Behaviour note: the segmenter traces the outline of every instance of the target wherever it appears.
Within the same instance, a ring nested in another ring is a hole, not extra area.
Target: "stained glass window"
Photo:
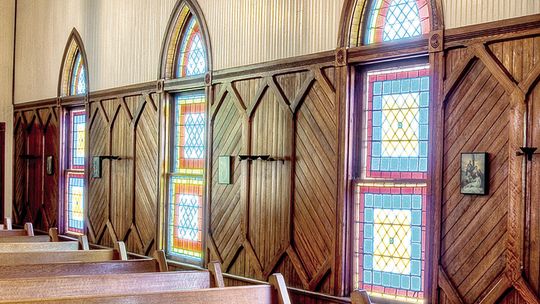
[[[66,211],[67,217],[66,215],[67,228],[68,232],[71,232],[83,234],[84,232],[84,214],[83,210],[84,194],[84,174],[68,172],[67,175],[66,199],[67,197]]]
[[[176,95],[174,109],[173,151],[172,170],[169,185],[169,223],[168,242],[169,252],[187,257],[202,258],[203,193],[204,185],[204,179],[206,127],[206,102],[204,92],[194,92],[192,93],[183,93]]]
[[[424,65],[384,70],[372,70],[365,73],[362,128],[361,169],[355,192],[354,277],[355,288],[365,289],[373,296],[409,302],[423,302],[425,290],[424,282],[426,246],[426,211],[427,197],[426,192],[428,164],[429,106],[429,66]]]
[[[374,0],[367,16],[367,27],[365,33],[365,43],[367,44],[397,40],[405,38],[409,38],[422,35],[429,32],[429,8],[427,0]]]
[[[193,76],[203,74],[207,71],[207,67],[206,52],[203,39],[198,21],[194,15],[190,15],[186,21],[178,51],[176,75],[179,79],[180,77]]]
[[[71,77],[70,88],[70,95],[74,95],[85,94],[87,90],[86,85],[86,70],[83,61],[81,52],[77,51],[73,64]]]
[[[397,299],[409,301],[423,298],[424,294],[423,282],[425,263],[425,226],[426,221],[425,206],[426,201],[425,188],[358,186],[356,196],[356,212],[355,224],[358,230],[355,240],[355,257],[356,261],[355,280],[358,284],[357,288],[364,289],[373,295],[386,296],[390,295]]]
[[[84,191],[85,177],[84,173],[85,161],[85,142],[86,114],[84,109],[74,109],[67,112],[66,119],[66,137],[67,141],[66,148],[66,155],[65,186],[65,196],[64,200],[65,210],[65,228],[66,232],[84,234]]]
[[[373,72],[368,73],[366,112],[366,120],[365,141],[367,149],[365,165],[365,171],[366,177],[405,178],[426,178],[429,123],[429,68],[424,66],[407,69]]]

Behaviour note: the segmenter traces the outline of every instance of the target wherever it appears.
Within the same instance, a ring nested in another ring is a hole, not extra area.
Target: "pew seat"
[[[0,278],[5,279],[26,278],[75,275],[93,275],[116,274],[156,272],[167,272],[168,268],[163,250],[154,252],[154,258],[122,261],[86,262],[67,262],[61,263],[39,264],[15,265],[0,266]],[[219,264],[214,267],[220,267]]]
[[[0,238],[4,237],[25,236],[34,236],[34,232],[32,223],[27,223],[24,225],[24,229],[10,229],[12,228],[10,220],[6,220],[9,222],[9,225],[4,225],[3,229],[0,230]]]
[[[67,298],[93,297],[95,296],[106,297],[144,293],[169,292],[184,290],[205,289],[212,287],[214,281],[209,271],[177,271],[173,272],[115,274],[97,275],[52,276],[48,277],[4,279],[0,279],[0,303],[37,302],[45,300],[55,300]]]
[[[76,241],[69,241],[65,242],[33,242],[25,243],[21,242],[9,243],[0,243],[0,253],[19,252],[30,252],[45,251],[49,252],[62,251],[75,251],[80,249],[80,244]]]

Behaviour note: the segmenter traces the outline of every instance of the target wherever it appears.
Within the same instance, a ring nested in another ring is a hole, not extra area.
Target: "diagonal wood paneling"
[[[249,239],[262,266],[265,271],[274,266],[271,262],[277,258],[281,251],[286,249],[289,236],[289,231],[291,155],[292,114],[278,99],[273,91],[268,91],[262,97],[252,118],[251,129],[251,155],[269,155],[277,159],[284,159],[285,161],[266,162],[258,160],[250,162],[249,231]]]
[[[504,254],[505,244],[508,189],[507,183],[508,173],[508,141],[509,99],[502,87],[481,62],[476,62],[447,101],[445,111],[443,178],[442,234],[441,243],[441,263],[465,303],[471,303],[478,299],[485,289],[500,276],[505,266]],[[487,152],[490,156],[490,172],[489,177],[490,193],[486,196],[467,196],[460,194],[460,154],[464,152]]]
[[[297,113],[296,122],[295,194],[293,220],[294,226],[294,237],[295,247],[302,259],[310,277],[314,277],[332,251],[334,227],[337,180],[333,177],[337,176],[337,117],[333,101],[329,100],[323,93],[319,85],[315,84],[308,94]]]
[[[156,198],[158,191],[158,184],[156,178],[158,175],[159,162],[157,153],[158,149],[158,137],[154,135],[159,133],[159,120],[158,111],[146,102],[139,102],[138,107],[135,112],[139,115],[134,117],[136,124],[133,125],[136,129],[135,150],[135,196],[134,200],[135,204],[135,226],[142,242],[140,250],[146,254],[156,248],[152,244],[155,238],[155,229],[157,222],[157,214],[158,206]]]
[[[231,173],[232,183],[229,185],[214,183],[211,192],[211,218],[210,229],[218,251],[226,266],[231,263],[242,241],[241,225],[238,224],[242,221],[242,215],[244,212],[241,197],[241,164],[237,156],[243,152],[244,148],[242,137],[243,123],[247,122],[235,106],[232,95],[228,94],[221,109],[212,122],[213,135],[212,142],[212,154],[216,156],[212,160],[212,166],[211,179],[217,182],[219,169],[218,162],[218,156],[231,156]]]

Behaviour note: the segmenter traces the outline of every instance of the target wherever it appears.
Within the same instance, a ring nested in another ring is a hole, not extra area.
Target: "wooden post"
[[[291,303],[285,282],[284,278],[283,278],[282,274],[278,273],[273,273],[269,278],[269,283],[273,286],[277,293],[278,304],[291,304]]]
[[[208,264],[208,270],[212,273],[214,280],[215,287],[222,288],[226,287],[225,286],[221,268],[221,264],[219,262],[213,261]]]
[[[25,223],[24,228],[25,232],[26,230],[27,236],[34,236],[33,224],[31,223]]]
[[[369,296],[365,290],[354,290],[351,294],[351,304],[370,304],[371,302]]]
[[[162,272],[167,272],[168,270],[168,265],[167,260],[165,254],[163,250],[158,250],[154,252],[153,257],[157,260],[159,267],[159,271]]]
[[[53,242],[59,242],[58,229],[56,228],[51,228],[49,229],[49,233],[50,241]]]
[[[12,230],[12,221],[10,217],[6,217],[4,220],[4,225],[6,230]]]
[[[87,236],[85,235],[81,235],[80,237],[79,235],[79,240],[80,246],[82,250],[90,250]]]
[[[119,259],[122,260],[128,260],[127,249],[126,251],[125,243],[121,241],[119,241],[115,243],[115,248],[119,256]]]

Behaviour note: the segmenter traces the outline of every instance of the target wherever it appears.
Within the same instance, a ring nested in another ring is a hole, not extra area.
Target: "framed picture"
[[[218,161],[218,183],[221,184],[231,184],[231,157],[229,156],[219,156]]]
[[[489,174],[488,157],[488,153],[462,153],[461,156],[460,188],[462,194],[477,195],[484,195],[488,194]]]

